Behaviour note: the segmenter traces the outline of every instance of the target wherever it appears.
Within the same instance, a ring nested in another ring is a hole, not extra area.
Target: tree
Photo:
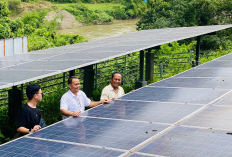
[[[143,29],[167,28],[172,27],[200,26],[220,24],[224,24],[231,23],[232,13],[232,2],[229,0],[174,0],[170,1],[160,0],[148,0],[147,6],[148,10],[142,16],[141,20],[137,23],[138,30]]]
[[[8,16],[10,13],[9,8],[8,10],[7,3],[5,2],[0,2],[0,18],[8,17]]]
[[[141,20],[137,24],[137,30],[150,29],[166,28],[177,27],[201,26],[210,25],[227,24],[232,23],[232,0],[148,0],[147,5],[147,10],[142,16]],[[202,38],[202,49],[217,48],[222,44],[221,40],[218,35],[216,36],[206,36]],[[230,33],[225,33],[228,34]]]

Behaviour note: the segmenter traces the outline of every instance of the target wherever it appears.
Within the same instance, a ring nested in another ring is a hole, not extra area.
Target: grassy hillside
[[[95,4],[83,3],[83,5],[87,7],[89,9],[94,11],[95,10],[100,10],[113,9],[113,7],[118,6],[123,6],[119,3],[101,3]],[[59,8],[64,8],[69,6],[70,4],[70,3],[67,3],[63,4],[52,4],[55,6]],[[72,4],[76,4],[74,3],[72,3]]]

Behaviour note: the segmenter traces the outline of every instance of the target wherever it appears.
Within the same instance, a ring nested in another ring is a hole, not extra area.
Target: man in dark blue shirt
[[[26,93],[28,98],[28,102],[24,105],[21,111],[19,121],[17,127],[17,131],[20,133],[24,134],[33,133],[44,127],[39,125],[41,122],[41,115],[37,107],[37,105],[42,99],[42,93],[41,86],[38,84],[32,84],[27,86]]]

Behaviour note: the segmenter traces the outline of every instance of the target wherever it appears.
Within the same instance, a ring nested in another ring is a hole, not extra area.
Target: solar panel
[[[231,106],[232,104],[232,93],[231,93],[226,96],[222,98],[224,99],[219,99],[221,100],[217,101],[218,102],[213,105],[218,105],[220,106],[223,105]]]
[[[49,48],[51,49],[47,49],[39,50],[30,52],[28,53],[35,54],[59,54],[66,53],[66,50],[61,48]]]
[[[189,105],[178,103],[172,103],[154,102],[132,101],[122,101],[117,100],[109,104],[105,104],[94,109],[86,112],[83,115],[87,114],[88,116],[97,117],[120,119],[138,121],[152,122],[168,124],[172,124],[176,122],[185,117],[191,113],[202,107],[202,105],[198,105],[188,104]],[[178,114],[175,113],[180,113]]]
[[[179,88],[171,88],[153,87],[145,87],[133,92],[128,94],[121,98],[123,100],[132,100],[151,101],[170,102],[187,103],[206,104],[207,104],[219,97],[228,92],[230,90],[214,89],[209,89]]]
[[[199,68],[223,68],[232,67],[232,62],[230,61],[224,61],[216,60],[213,62],[208,62],[198,67]]]
[[[0,87],[1,89],[13,86],[13,84],[12,83],[4,82],[0,82]]]
[[[185,156],[224,156],[228,156],[228,157],[232,155],[231,148],[232,140],[232,136],[226,134],[225,131],[210,129],[205,129],[179,126],[175,128],[167,133],[161,136],[149,144],[138,151],[139,152],[158,155],[167,156],[176,156],[180,157]]]
[[[12,56],[4,57],[0,58],[0,61],[29,61],[38,60],[40,59],[50,57],[55,55],[51,54],[37,54],[27,53],[25,54],[11,55]]]
[[[202,69],[198,68],[194,68],[194,69],[189,70],[183,73],[176,75],[178,77],[232,77],[232,68],[216,68],[212,69],[208,68]]]
[[[206,109],[190,119],[183,124],[184,125],[196,126],[209,128],[222,129],[229,131],[231,131],[232,125],[231,123],[232,119],[232,115],[231,117],[232,111],[232,107],[230,106],[211,106]]]
[[[232,27],[232,25],[217,25],[213,26],[186,27],[176,28],[172,28],[152,30],[145,30],[123,35],[94,41],[75,44],[42,50],[30,52],[29,54],[33,54],[33,57],[29,55],[23,54],[17,56],[16,58],[23,58],[21,59],[15,59],[22,61],[31,61],[31,63],[24,63],[25,65],[11,64],[9,63],[10,66],[15,65],[14,69],[28,68],[28,66],[37,67],[35,70],[56,70],[56,72],[64,72],[96,63],[124,55],[138,51],[150,48],[164,44],[201,35]],[[93,53],[97,53],[99,57],[89,56],[83,53],[77,57],[84,59],[89,59],[89,57],[93,57],[94,61],[92,62],[76,62],[75,65],[72,61],[68,64],[64,63],[56,65],[59,62],[50,62],[49,58],[57,59],[61,61],[61,57],[55,57],[56,55],[60,55],[65,54],[66,57],[63,58],[63,60],[68,60],[64,58],[72,58],[73,53],[80,53],[83,52],[90,53],[89,55]],[[6,67],[3,60],[9,61],[15,57],[10,56],[4,59],[0,58],[0,65],[5,65],[0,68]],[[38,59],[41,59],[45,57],[47,63],[43,62],[38,63]],[[38,78],[42,78],[38,74],[37,77],[31,78],[28,80],[32,80]],[[7,79],[2,79],[0,82],[7,82]],[[106,54],[106,52],[114,52],[112,53]],[[48,75],[53,76],[53,72]],[[27,81],[25,80],[21,83],[26,83]],[[9,83],[15,84],[15,82],[11,82]],[[53,67],[49,64],[54,64]],[[13,77],[16,77],[13,73]],[[225,64],[221,66],[226,66]]]
[[[228,54],[221,57],[216,59],[217,61],[228,60],[232,60],[232,55],[230,54]]]
[[[11,85],[13,84],[9,82],[14,82],[13,86],[18,85],[24,83],[22,82],[26,80],[29,81],[27,82],[32,81],[36,79],[39,79],[49,76],[49,73],[50,75],[52,71],[29,71],[19,70],[21,71],[17,70],[0,70],[1,75],[0,76],[0,80],[5,80],[7,79],[6,85],[10,83]],[[53,75],[57,74],[57,72],[53,71]]]
[[[122,154],[123,152],[122,150],[118,151],[119,150],[111,150],[97,147],[83,146],[82,145],[59,142],[46,140],[47,139],[39,139],[21,138],[13,143],[9,143],[5,145],[1,146],[0,155],[1,156],[55,156],[59,156],[63,157],[68,156],[85,156],[85,157],[94,155],[99,156],[106,156],[104,157],[113,156],[118,156]]]
[[[18,65],[24,63],[25,63],[25,61],[21,61],[17,60],[18,61],[1,61],[0,64],[0,69],[7,67]]]
[[[151,156],[149,157],[153,156],[158,157],[155,155],[144,153],[135,153],[133,154],[132,154],[128,157],[148,157]],[[161,157],[163,156],[158,156]]]
[[[139,122],[125,121],[109,119],[90,118],[86,117],[87,118],[82,117],[80,118],[71,118],[40,131],[29,136],[30,137],[35,137],[45,139],[61,141],[79,143],[90,145],[94,145],[113,148],[118,149],[128,150],[132,148],[150,137],[158,133],[167,127],[167,125],[163,125],[150,123]],[[158,131],[151,131],[155,129]]]
[[[81,68],[81,65],[86,64],[95,60],[88,60],[64,61],[57,61],[41,60],[42,61],[38,61],[30,62],[16,66],[8,67],[10,68],[4,68],[7,70],[15,70],[32,71],[54,71],[63,70],[69,68],[73,68],[71,67],[78,66],[78,64]]]
[[[176,87],[193,88],[209,88],[226,89],[232,89],[232,78],[185,78],[176,76],[171,79],[167,79],[156,83],[148,86],[155,87]]]
[[[118,52],[101,52],[101,54],[100,56],[98,52],[86,53],[80,52],[82,53],[78,52],[80,53],[72,53],[68,55],[66,54],[59,55],[52,57],[49,58],[50,61],[56,61],[60,60],[61,61],[65,61],[80,60],[80,59],[83,60],[83,59],[86,60],[91,60],[102,59],[108,57],[110,57],[114,55],[118,55]],[[42,60],[46,60],[48,59],[44,59]],[[87,58],[89,59],[86,59]]]
[[[206,64],[192,69],[170,78],[137,90],[126,95],[110,104],[104,104],[82,113],[81,117],[67,119],[47,127],[36,133],[30,134],[24,137],[0,146],[0,156],[100,156],[155,156],[159,155],[164,156],[231,156],[232,136],[225,134],[231,129],[232,125],[230,124],[232,111],[231,100],[231,86],[232,68],[230,63],[226,64],[219,60],[216,60]],[[153,41],[168,42],[203,34],[222,29],[232,27],[228,25],[226,26],[192,27],[142,31],[111,38],[85,43],[38,51],[33,52],[29,55],[25,54],[15,57],[7,58],[6,61],[12,61],[15,63],[25,61],[30,61],[39,56],[37,60],[6,68],[0,69],[0,87],[5,87],[9,85],[16,85],[49,76],[79,67],[86,66],[107,59],[147,47],[146,43],[147,41],[153,46],[158,43],[152,44]],[[132,46],[139,41],[143,44]]]

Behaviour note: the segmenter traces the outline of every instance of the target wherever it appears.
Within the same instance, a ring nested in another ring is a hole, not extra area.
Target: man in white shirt
[[[120,87],[120,86],[122,79],[122,75],[118,72],[116,72],[112,74],[111,79],[111,84],[110,84],[103,89],[102,91],[101,98],[99,99],[103,100],[105,99],[112,100],[116,99],[124,95],[125,95],[125,93],[122,87]]]
[[[83,91],[80,90],[80,82],[78,78],[74,76],[73,76],[68,79],[68,81],[69,91],[64,94],[61,99],[60,104],[60,109],[62,116],[63,114],[63,119],[64,119],[70,116],[80,116],[82,111],[83,113],[85,109],[85,107],[92,107],[105,103],[109,103],[109,100],[105,99],[100,100],[102,101],[95,102],[91,101],[86,95]]]

